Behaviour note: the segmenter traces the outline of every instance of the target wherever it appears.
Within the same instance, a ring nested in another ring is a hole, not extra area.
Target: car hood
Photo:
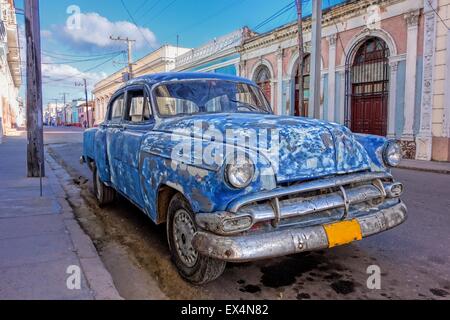
[[[317,120],[295,117],[254,114],[215,114],[165,119],[156,126],[154,130],[172,133],[184,132],[211,141],[212,132],[220,132],[226,139],[226,144],[240,145],[247,131],[251,131],[264,134],[269,131],[278,133],[266,141],[258,139],[256,144],[243,144],[249,148],[262,153],[270,160],[276,172],[276,178],[279,183],[301,181],[336,174],[342,174],[370,170],[370,159],[364,147],[358,142],[348,128],[332,123]],[[275,146],[274,141],[279,141],[279,152],[267,152],[268,148]],[[228,132],[233,132],[232,137]]]

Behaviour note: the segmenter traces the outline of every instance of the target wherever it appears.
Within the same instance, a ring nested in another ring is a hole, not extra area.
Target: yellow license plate
[[[350,221],[345,221],[327,225],[323,226],[328,237],[329,243],[329,247],[331,248],[351,243],[351,242],[358,241],[362,240],[362,234],[361,227],[357,220]]]

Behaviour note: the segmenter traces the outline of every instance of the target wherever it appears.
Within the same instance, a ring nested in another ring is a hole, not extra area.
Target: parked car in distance
[[[243,78],[207,73],[167,73],[145,76],[131,80],[112,96],[104,123],[85,132],[82,160],[92,168],[96,198],[101,206],[111,203],[118,192],[143,211],[155,224],[167,224],[167,235],[173,261],[183,278],[195,284],[203,284],[214,280],[222,274],[227,262],[238,263],[270,258],[345,245],[396,227],[407,219],[407,208],[400,198],[404,190],[402,184],[394,180],[390,168],[398,165],[401,158],[399,144],[383,137],[355,134],[345,127],[334,123],[290,116],[276,116],[264,95],[255,83]]]

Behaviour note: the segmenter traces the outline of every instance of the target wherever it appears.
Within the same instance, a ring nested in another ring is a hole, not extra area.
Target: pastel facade
[[[171,71],[175,68],[175,60],[177,56],[185,53],[190,49],[176,47],[169,45],[165,45],[134,63],[133,72],[134,77],[150,74]],[[102,123],[104,120],[109,100],[114,93],[122,86],[125,84],[123,76],[128,70],[128,68],[124,68],[109,76],[96,84],[93,91],[95,104],[95,114],[96,124]]]
[[[430,5],[428,0],[362,0],[345,2],[324,12],[322,36],[321,118],[346,125],[356,132],[377,134],[401,140],[405,157],[426,160],[450,161],[449,133],[450,105],[448,80],[449,76],[448,30]],[[299,59],[296,22],[246,40],[238,49],[241,56],[240,75],[255,81],[262,87],[278,115],[293,114],[312,117],[314,112],[308,105],[308,60],[305,64],[305,102],[301,109],[297,87],[299,83],[298,72]],[[448,24],[450,12],[449,5],[450,0],[433,0],[430,4]],[[311,21],[307,18],[304,25],[305,50],[310,53]]]
[[[16,125],[16,118],[18,113],[20,100],[19,99],[19,89],[21,85],[20,56],[17,23],[15,13],[14,2],[11,0],[0,0],[0,142],[3,135],[8,130]]]
[[[240,72],[240,62],[241,58],[237,48],[242,45],[244,41],[254,34],[246,27],[217,38],[198,48],[192,49],[176,58],[176,66],[175,71],[184,72],[208,72],[232,75],[238,75]]]

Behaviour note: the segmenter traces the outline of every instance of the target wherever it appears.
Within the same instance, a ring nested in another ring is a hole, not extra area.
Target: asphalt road
[[[202,287],[194,287],[184,282],[178,275],[169,258],[164,227],[154,225],[137,209],[122,198],[113,205],[101,210],[96,204],[92,192],[91,174],[88,168],[79,164],[82,146],[82,132],[78,129],[46,129],[45,140],[49,151],[68,171],[74,181],[67,181],[81,191],[81,199],[72,199],[71,203],[83,227],[93,239],[122,296],[129,299],[150,299],[155,297],[150,288],[155,281],[163,293],[171,299],[450,299],[450,175],[404,170],[395,170],[393,175],[407,187],[404,199],[409,209],[409,218],[406,223],[395,229],[360,242],[330,250],[238,265],[229,265],[224,275],[217,281]],[[381,290],[367,289],[368,268],[374,265],[381,269]]]

